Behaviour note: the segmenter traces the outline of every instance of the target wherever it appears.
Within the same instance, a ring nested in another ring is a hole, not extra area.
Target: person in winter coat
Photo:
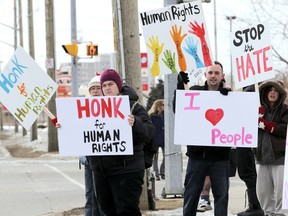
[[[103,156],[91,157],[90,163],[90,167],[95,174],[95,182],[94,180],[97,196],[97,200],[103,212],[106,216],[137,216],[142,214],[139,208],[139,200],[141,195],[145,168],[144,159],[144,153],[143,148],[145,143],[149,141],[150,137],[155,134],[155,129],[150,119],[146,110],[137,102],[138,97],[135,91],[130,86],[122,86],[122,81],[120,76],[114,69],[107,69],[101,74],[100,83],[104,96],[109,96],[128,95],[130,100],[131,114],[127,117],[129,125],[132,127],[133,143],[133,155],[109,156]]]
[[[164,128],[164,100],[162,99],[158,99],[156,100],[155,100],[151,108],[148,112],[149,115],[156,129],[157,145],[157,152],[154,156],[153,161],[153,170],[155,173],[156,180],[160,180],[160,176],[164,181],[165,177],[165,161],[164,136],[165,133]],[[159,148],[161,148],[163,158],[160,167],[160,171],[159,173],[158,160],[158,156]]]
[[[256,170],[255,159],[252,148],[235,148],[236,152],[233,156],[234,160],[232,161],[236,160],[235,167],[235,175],[236,173],[236,169],[238,170],[238,174],[240,178],[245,184],[247,188],[246,193],[247,191],[248,203],[248,208],[245,210],[241,212],[237,213],[237,216],[264,216],[264,212],[262,209],[257,196],[256,189],[257,174]],[[255,92],[255,85],[250,85],[243,88],[243,92]]]
[[[87,216],[103,216],[103,214],[98,204],[96,196],[96,192],[94,186],[94,179],[92,170],[90,169],[90,165],[89,160],[90,156],[80,156],[79,159],[79,167],[80,169],[83,164],[85,169],[84,171],[85,185],[85,194],[86,202],[84,208],[84,215]],[[97,75],[93,77],[88,84],[88,89],[90,96],[96,97],[99,96],[103,96],[100,85],[100,74],[95,74]],[[61,125],[58,121],[57,116],[51,120],[51,121],[57,129],[61,127]]]
[[[90,167],[89,161],[89,157],[85,156],[80,156],[79,161],[80,164],[84,165],[85,171],[84,169],[85,187],[85,195],[86,201],[84,211],[84,215],[87,216],[101,216],[103,215],[98,205],[94,188],[93,179],[93,173]],[[92,78],[88,84],[88,89],[90,96],[96,97],[99,96],[103,96],[100,85],[100,74],[98,74]]]
[[[211,185],[214,198],[214,216],[223,216],[228,214],[228,201],[229,179],[229,157],[230,147],[187,146],[187,152],[188,160],[184,184],[183,216],[196,216],[199,199],[201,192],[203,188],[206,176],[210,176]],[[195,85],[190,88],[190,90],[220,91],[221,94],[228,95],[228,92],[232,89],[224,88],[222,80],[224,77],[223,68],[220,62],[215,61],[213,65],[207,67],[205,74],[206,80],[204,86]],[[189,81],[187,73],[181,72],[178,75],[177,89],[184,89],[184,84],[187,84]],[[174,105],[175,103],[175,96],[174,98]]]
[[[261,107],[259,108],[258,135],[258,145],[256,151],[256,162],[259,166],[257,182],[256,188],[258,197],[262,208],[266,215],[287,215],[288,211],[282,209],[282,199],[283,187],[284,167],[287,125],[288,123],[288,106],[284,103],[287,95],[283,85],[281,82],[267,81],[269,82],[262,83],[259,87],[260,99]]]

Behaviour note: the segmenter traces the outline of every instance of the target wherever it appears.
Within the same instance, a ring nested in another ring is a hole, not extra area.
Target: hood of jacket
[[[279,92],[279,98],[277,106],[284,103],[286,99],[287,95],[287,93],[283,86],[277,81],[269,81],[264,83],[259,86],[260,100],[261,104],[268,105],[267,96],[268,92],[272,86],[273,87]]]
[[[122,87],[122,91],[121,91],[120,95],[127,95],[129,96],[129,100],[137,101],[139,98],[137,94],[133,88],[129,86],[126,85]]]

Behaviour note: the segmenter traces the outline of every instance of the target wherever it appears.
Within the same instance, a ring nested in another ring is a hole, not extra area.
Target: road
[[[0,215],[19,216],[33,216],[56,215],[60,212],[66,211],[75,208],[84,206],[85,199],[84,192],[84,181],[83,170],[79,170],[78,165],[78,159],[70,159],[64,160],[50,158],[42,159],[12,159],[0,161],[0,189],[1,193],[0,200]]]
[[[78,157],[61,157],[56,153],[47,153],[47,142],[45,139],[46,130],[39,131],[39,140],[35,142],[29,142],[29,136],[23,137],[20,133],[16,134],[10,131],[0,131],[0,207],[0,215],[15,216],[68,216],[84,215],[79,211],[74,214],[74,210],[73,212],[62,214],[76,208],[83,208],[85,202],[84,187],[84,170],[79,170],[78,161]],[[237,176],[230,179],[229,202],[229,216],[236,215],[236,213],[244,209],[245,197],[245,185]],[[168,205],[160,211],[157,205],[158,211],[149,212],[149,210],[142,214],[146,216],[160,216],[164,215],[168,216],[182,216],[182,204],[176,209],[171,209],[171,202],[182,201],[182,198],[172,199],[174,198],[161,199],[161,193],[164,186],[165,188],[165,181],[155,181],[156,195],[160,200],[163,206]],[[183,178],[184,180],[187,160],[183,152]],[[196,214],[200,216],[213,216],[213,210],[203,213]],[[13,151],[14,158],[9,155]],[[9,149],[10,153],[6,150]]]

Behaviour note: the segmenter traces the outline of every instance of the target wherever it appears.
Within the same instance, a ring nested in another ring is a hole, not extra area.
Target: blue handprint
[[[199,57],[197,52],[198,40],[195,45],[193,38],[194,37],[189,37],[186,39],[186,43],[187,47],[183,47],[184,50],[193,57],[196,63],[196,67],[199,68],[205,67],[203,63]]]

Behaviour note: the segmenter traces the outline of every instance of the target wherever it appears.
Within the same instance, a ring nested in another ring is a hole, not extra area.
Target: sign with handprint
[[[204,14],[202,7],[201,1],[194,1],[188,3],[168,6],[157,10],[147,11],[140,13],[140,18],[142,25],[145,41],[147,46],[148,58],[148,63],[152,76],[157,76],[172,73],[176,73],[180,71],[188,72],[191,83],[192,84],[202,77],[206,67],[213,64],[211,48],[205,23]]]
[[[288,162],[288,157],[285,157],[285,159],[284,166],[285,164],[284,173],[283,188],[282,197],[282,209],[288,209],[288,168],[287,170]],[[286,145],[285,152],[288,152],[288,140],[286,137]],[[287,127],[286,136],[287,138],[288,136],[288,129]]]
[[[275,73],[273,69],[273,57],[271,44],[270,39],[270,34],[269,27],[267,23],[262,23],[243,29],[231,33],[231,38],[230,42],[231,46],[232,66],[233,70],[233,76],[235,84],[235,88],[237,89],[263,81],[274,78],[275,77]]]
[[[257,147],[258,131],[258,108],[259,94],[256,92],[229,92],[229,96],[224,96],[218,91],[207,91],[177,90],[176,95],[175,127],[174,142],[177,145],[213,146],[220,147]],[[245,101],[245,105],[242,104],[238,101]]]
[[[27,131],[38,117],[50,99],[57,89],[57,85],[34,60],[22,47],[18,47],[14,53],[11,59],[6,66],[3,71],[0,75],[0,101],[6,106],[9,111]]]

